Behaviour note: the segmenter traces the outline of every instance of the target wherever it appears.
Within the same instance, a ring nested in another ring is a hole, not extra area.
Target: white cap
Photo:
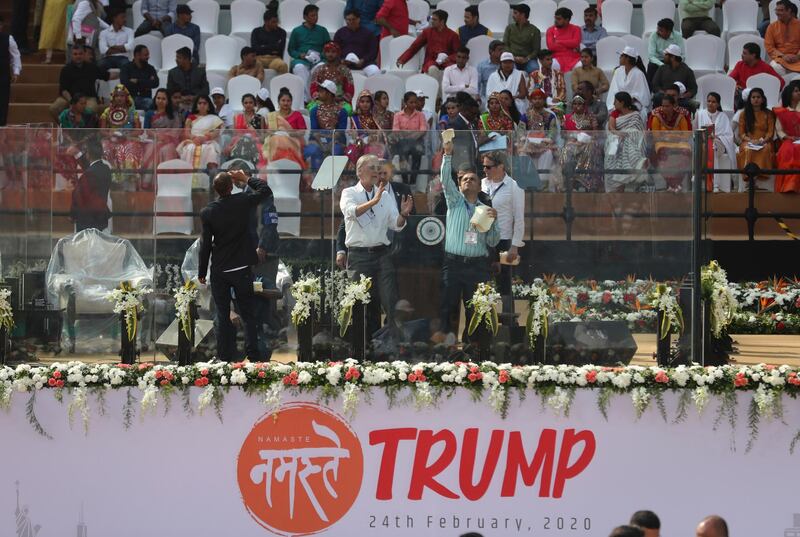
[[[742,90],[741,95],[742,100],[747,101],[751,92],[752,88],[744,88],[746,89]]]
[[[320,53],[314,50],[309,50],[306,54],[306,60],[313,64],[319,63],[321,61],[321,57]]]
[[[514,57],[512,53],[510,52],[503,52],[500,57],[500,61],[514,61]]]
[[[225,96],[225,93],[223,89],[224,88],[219,87],[213,87],[210,93],[210,96],[219,95]]]
[[[669,45],[665,50],[664,48],[664,54],[669,54],[673,56],[681,57],[682,59],[683,55],[683,54],[679,46],[678,45],[673,43]]]
[[[436,60],[436,62],[440,64],[445,62],[448,58],[447,54],[443,52],[441,52],[437,55]]]
[[[427,96],[424,91],[420,89],[421,90],[416,90],[415,93],[418,98],[427,98]]]
[[[357,63],[360,61],[357,55],[351,52],[346,55],[344,59],[349,62],[353,63]]]
[[[270,98],[270,94],[267,88],[261,88],[257,93],[258,98],[263,101],[265,101]]]
[[[329,80],[324,80],[320,85],[321,88],[323,88],[328,91],[334,95],[338,94],[337,93],[337,87],[335,83],[333,81]]]
[[[685,93],[687,88],[686,87],[682,82],[678,81],[674,82],[674,85],[678,87],[679,89],[680,94],[681,94]]]
[[[362,71],[365,76],[369,77],[374,76],[381,73],[380,69],[375,65],[373,64],[365,67],[364,67]]]
[[[639,57],[639,53],[638,52],[635,48],[630,46],[627,46],[623,48],[623,49],[620,53],[620,55],[625,55],[633,58],[637,58]]]

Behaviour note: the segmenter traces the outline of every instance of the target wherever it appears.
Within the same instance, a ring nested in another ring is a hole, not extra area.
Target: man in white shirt
[[[368,340],[380,327],[380,306],[381,304],[390,321],[395,309],[391,299],[395,293],[395,270],[391,258],[389,231],[402,231],[405,227],[407,218],[413,206],[413,197],[403,195],[399,211],[394,196],[384,196],[385,185],[376,186],[378,170],[378,158],[373,155],[364,155],[357,160],[356,171],[359,183],[342,191],[340,205],[345,224],[345,244],[347,248],[347,266],[348,276],[353,280],[358,280],[362,274],[372,278],[372,299],[368,307],[367,318]],[[380,302],[375,295],[377,289]]]
[[[133,51],[134,45],[134,31],[130,28],[125,27],[126,19],[126,15],[124,11],[119,11],[114,13],[111,20],[112,24],[109,28],[103,30],[99,35],[99,50],[102,57],[99,63],[101,69],[106,70],[113,68],[119,69],[130,61],[128,54]]]
[[[480,99],[479,90],[479,79],[477,70],[475,67],[467,65],[469,58],[470,50],[466,47],[461,47],[456,54],[456,64],[447,67],[444,71],[442,81],[442,96],[443,100],[454,96],[457,92],[462,91],[468,93],[476,99]]]
[[[525,228],[524,210],[525,192],[518,186],[517,182],[506,173],[505,155],[498,151],[484,154],[481,159],[486,177],[481,180],[481,190],[490,197],[492,206],[497,212],[497,222],[500,233],[500,240],[496,249],[497,253],[507,252],[507,261],[512,264],[519,255],[518,249],[524,246],[523,240]],[[503,264],[501,268],[498,289],[501,295],[511,295],[511,266]]]
[[[4,22],[2,17],[0,17],[0,126],[5,126],[7,122],[7,117],[10,98],[11,83],[16,82],[21,72],[22,66],[20,52],[14,37],[4,31]]]
[[[233,118],[234,114],[230,105],[226,101],[224,90],[220,87],[214,87],[211,91],[210,96],[213,102],[218,117],[224,121],[225,128],[233,128]]]

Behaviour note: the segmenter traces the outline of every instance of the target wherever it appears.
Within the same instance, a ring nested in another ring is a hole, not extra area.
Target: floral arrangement
[[[299,326],[307,321],[310,317],[314,307],[318,313],[321,305],[321,295],[322,289],[320,279],[318,276],[307,274],[301,277],[298,281],[294,282],[291,288],[291,293],[296,301],[291,313],[291,318],[292,322],[295,326]]]
[[[134,340],[137,332],[138,322],[138,314],[144,310],[144,305],[141,297],[151,292],[148,288],[141,288],[135,287],[128,281],[123,281],[118,288],[112,291],[107,295],[107,299],[114,303],[114,313],[119,314],[124,314],[128,339],[130,341]]]
[[[14,327],[14,319],[10,301],[11,291],[10,289],[0,289],[0,329],[5,328],[9,334]]]
[[[164,279],[164,284],[163,288],[168,292],[176,290],[184,285],[184,279],[179,265],[166,263],[165,265],[157,264],[154,267],[154,282],[161,282],[162,275]]]
[[[467,303],[473,310],[467,331],[468,335],[472,335],[477,329],[479,325],[483,322],[493,335],[496,335],[499,327],[498,315],[497,311],[501,304],[501,297],[494,287],[491,283],[479,283],[472,297]]]
[[[662,320],[659,329],[659,339],[665,339],[671,333],[682,333],[684,328],[684,320],[681,308],[671,286],[662,283],[655,285],[649,297],[649,305],[655,310],[662,313]]]
[[[737,393],[751,393],[748,423],[751,448],[758,435],[758,423],[762,419],[783,421],[783,395],[795,398],[800,394],[800,369],[786,365],[777,367],[768,365],[705,367],[697,365],[669,368],[636,366],[618,367],[551,365],[516,366],[491,362],[411,363],[401,361],[372,363],[347,360],[343,362],[303,362],[291,364],[249,362],[227,363],[201,363],[185,366],[144,363],[136,365],[112,364],[57,363],[47,366],[20,365],[15,368],[0,366],[0,407],[9,408],[13,393],[30,393],[28,420],[41,435],[48,436],[36,418],[33,403],[37,392],[50,390],[60,401],[66,389],[72,392],[73,400],[68,408],[70,416],[79,411],[88,432],[88,395],[94,393],[101,412],[105,414],[104,389],[126,389],[128,394],[123,413],[125,427],[131,427],[136,401],[132,390],[139,389],[141,414],[154,413],[160,396],[168,412],[175,392],[181,392],[186,413],[193,414],[190,387],[202,389],[196,400],[199,413],[212,404],[220,417],[225,393],[236,386],[250,395],[258,395],[265,406],[277,409],[284,394],[315,390],[324,401],[342,397],[345,412],[353,414],[362,402],[370,402],[370,389],[384,388],[391,404],[408,401],[418,408],[431,407],[457,389],[469,389],[478,401],[484,401],[503,417],[508,413],[514,392],[521,399],[530,394],[538,395],[544,405],[560,415],[568,414],[577,389],[588,389],[597,394],[597,408],[606,420],[611,398],[628,395],[638,417],[654,405],[666,422],[667,416],[663,393],[674,390],[680,393],[674,423],[684,420],[692,404],[702,414],[714,395],[720,401],[716,422],[727,420],[735,428]],[[401,389],[410,390],[411,398],[398,398]],[[800,440],[799,430],[791,445],[791,451]]]
[[[526,332],[528,336],[530,349],[534,351],[537,338],[540,334],[546,339],[548,331],[548,317],[552,304],[552,299],[547,288],[541,282],[530,285],[517,285],[513,286],[513,292],[515,296],[522,298],[527,298],[529,303],[529,310],[526,322]]]
[[[729,285],[726,272],[719,265],[716,261],[712,261],[701,269],[702,298],[710,302],[711,308],[710,322],[712,335],[718,338],[731,323],[738,308],[738,303]]]
[[[359,280],[350,282],[346,285],[342,294],[340,301],[341,308],[337,317],[340,329],[340,336],[343,337],[352,321],[352,315],[355,304],[359,302],[366,306],[370,301],[370,291],[372,284],[372,279],[362,274]]]
[[[192,332],[191,313],[191,306],[197,300],[198,294],[198,289],[197,284],[192,280],[188,280],[182,286],[176,287],[174,292],[176,316],[187,339],[191,341]]]

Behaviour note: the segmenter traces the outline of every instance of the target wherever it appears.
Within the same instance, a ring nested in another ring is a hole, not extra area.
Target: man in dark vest
[[[19,50],[15,39],[9,34],[5,32],[4,25],[4,20],[0,16],[0,126],[5,126],[7,123],[8,110],[10,98],[10,86],[12,82],[16,82],[21,72],[21,59]]]

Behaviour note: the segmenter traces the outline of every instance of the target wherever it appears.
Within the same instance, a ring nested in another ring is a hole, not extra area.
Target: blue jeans
[[[137,110],[141,110],[148,111],[152,106],[153,102],[152,98],[148,97],[135,97],[134,100],[135,107]],[[143,123],[144,118],[141,118]]]
[[[126,64],[130,62],[127,56],[119,56],[115,55],[104,57],[99,60],[98,64],[101,70],[106,70],[114,68],[120,69]]]

